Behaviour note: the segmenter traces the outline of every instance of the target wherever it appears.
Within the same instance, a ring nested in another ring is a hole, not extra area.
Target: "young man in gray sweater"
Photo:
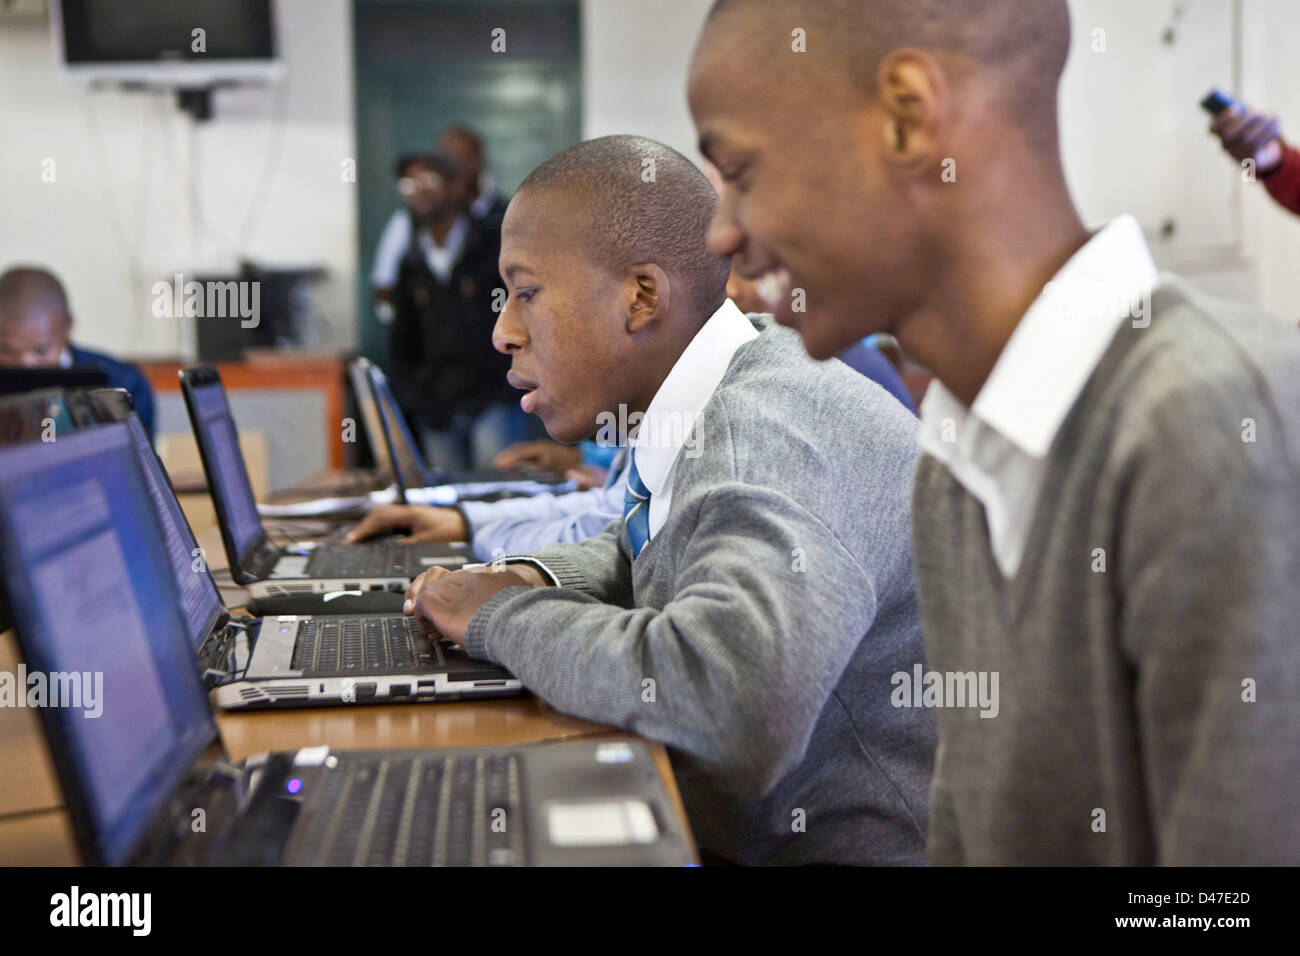
[[[1065,0],[825,0],[819,4],[724,0],[711,12],[691,65],[689,99],[704,150],[730,184],[709,237],[712,251],[736,257],[742,276],[763,279],[779,322],[798,328],[811,355],[822,357],[869,332],[888,331],[938,379],[925,399],[914,506],[915,550],[927,669],[896,688],[898,705],[936,708],[941,733],[931,797],[930,861],[978,864],[1300,864],[1300,334],[1260,312],[1203,296],[1156,271],[1137,222],[1125,216],[1092,233],[1084,227],[1068,194],[1058,149],[1056,94],[1071,32]],[[808,54],[789,51],[794,27],[806,30]],[[764,71],[734,71],[736,62],[762,62]],[[791,290],[809,311],[791,310]]]
[[[919,625],[913,591],[908,510],[916,452],[914,419],[887,392],[841,363],[815,364],[786,329],[758,330],[724,294],[729,265],[704,248],[717,197],[703,174],[680,154],[648,139],[606,136],[565,150],[530,174],[510,204],[504,223],[501,271],[510,294],[493,339],[513,359],[510,379],[556,440],[629,436],[630,462],[624,517],[587,543],[550,546],[498,572],[427,573],[413,584],[408,608],[430,628],[513,670],[530,689],[561,710],[667,743],[695,836],[709,852],[738,863],[922,863],[934,738],[932,714],[889,706],[890,678],[920,663]]]

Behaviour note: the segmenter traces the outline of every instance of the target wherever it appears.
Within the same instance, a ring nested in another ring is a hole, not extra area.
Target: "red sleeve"
[[[1292,212],[1300,215],[1300,149],[1288,146],[1281,164],[1270,174],[1262,178],[1267,190],[1275,201]]]

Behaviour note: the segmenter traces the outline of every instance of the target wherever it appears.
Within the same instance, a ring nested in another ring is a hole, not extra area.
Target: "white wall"
[[[1095,223],[1126,211],[1139,216],[1160,267],[1181,273],[1211,292],[1257,303],[1284,317],[1300,320],[1300,219],[1273,205],[1261,184],[1242,184],[1239,169],[1208,131],[1209,119],[1197,102],[1215,84],[1229,89],[1251,104],[1277,113],[1300,144],[1300,61],[1287,41],[1300,31],[1300,4],[1292,0],[1239,0],[1242,26],[1240,51],[1233,45],[1233,0],[1134,3],[1130,0],[1071,0],[1074,43],[1062,88],[1061,105],[1064,158],[1071,185],[1086,221]],[[1161,237],[1159,225],[1168,216],[1179,226],[1172,240]],[[1093,30],[1104,29],[1104,53],[1092,48]],[[1174,44],[1162,43],[1163,28],[1174,28]],[[1240,83],[1234,63],[1240,59]]]
[[[342,159],[353,155],[350,9],[347,0],[277,0],[281,47],[289,75],[280,87],[218,92],[213,121],[194,127],[167,93],[93,90],[56,74],[48,19],[10,16],[0,21],[0,105],[5,142],[0,151],[0,268],[20,262],[45,263],[63,278],[73,302],[77,341],[133,357],[176,355],[183,345],[179,323],[151,316],[151,284],[176,272],[231,271],[240,257],[268,263],[316,263],[329,270],[330,278],[314,296],[318,311],[330,319],[333,344],[353,342],[353,289],[356,272],[354,187],[341,181]],[[191,215],[191,182],[198,182],[199,224]],[[43,161],[54,160],[55,181],[42,182]]]
[[[332,345],[354,342],[355,196],[340,174],[342,160],[355,154],[349,0],[277,0],[282,47],[290,73],[285,87],[219,93],[216,119],[194,131],[166,94],[90,91],[55,75],[48,24],[42,17],[0,18],[0,108],[6,138],[0,154],[0,267],[19,261],[45,261],[65,278],[78,316],[80,341],[131,356],[173,355],[183,345],[176,322],[150,316],[150,285],[178,269],[230,270],[238,255],[273,262],[318,262],[332,274],[315,299],[332,323]],[[684,91],[686,67],[710,0],[582,0],[585,136],[632,132],[655,137],[698,159]],[[1238,189],[1237,253],[1210,263],[1175,264],[1202,284],[1290,317],[1300,317],[1300,219],[1276,209],[1258,186]],[[1133,150],[1127,131],[1145,131],[1193,114],[1202,89],[1171,90],[1165,114],[1139,96],[1099,97],[1093,85],[1067,80],[1062,106],[1066,124],[1086,133],[1067,137],[1067,166],[1080,185],[1089,171],[1122,155],[1118,168],[1164,160]],[[1292,0],[1243,0],[1245,58],[1240,96],[1277,112],[1300,143],[1300,58],[1294,54],[1294,37],[1300,34],[1300,4]],[[1089,29],[1103,12],[1113,42],[1149,29],[1149,13],[1115,0],[1073,0],[1076,33]],[[1174,200],[1189,210],[1222,192],[1213,157],[1219,146],[1208,137],[1189,146],[1206,181],[1190,180]],[[1084,214],[1094,221],[1125,210],[1129,202],[1119,174],[1083,189]],[[1151,90],[1152,74],[1140,61],[1123,65],[1117,56],[1107,86]],[[202,156],[197,178],[204,221],[196,231],[190,217],[191,134]],[[55,159],[57,180],[41,182],[41,162]],[[1233,0],[1186,0],[1193,8],[1229,4]],[[1220,155],[1224,177],[1234,175],[1230,161]],[[1072,62],[1072,77],[1086,67]]]
[[[699,162],[697,139],[686,104],[686,78],[690,55],[712,0],[582,0],[583,126],[585,138],[624,133],[655,138]]]

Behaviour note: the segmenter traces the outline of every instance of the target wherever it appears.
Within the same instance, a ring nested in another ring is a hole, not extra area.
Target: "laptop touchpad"
[[[291,555],[286,555],[279,560],[270,574],[270,578],[298,578],[305,577],[306,568],[309,558],[305,556]]]
[[[617,846],[651,844],[658,838],[658,831],[651,808],[642,799],[573,803],[549,802],[546,811],[550,841],[554,846],[569,847]]]

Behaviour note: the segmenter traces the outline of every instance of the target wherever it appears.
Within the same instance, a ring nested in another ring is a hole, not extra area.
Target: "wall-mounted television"
[[[51,0],[50,10],[56,61],[66,75],[88,81],[191,89],[239,83],[266,82],[280,78],[286,69],[278,54],[273,0]],[[196,30],[202,30],[201,43],[196,42]]]

